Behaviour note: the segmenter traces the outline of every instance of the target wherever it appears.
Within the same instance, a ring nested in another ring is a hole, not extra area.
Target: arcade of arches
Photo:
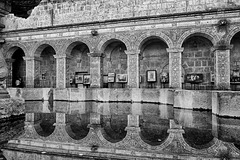
[[[234,77],[239,77],[240,55],[238,51],[240,50],[240,31],[231,38],[230,44],[232,48],[219,49],[214,46],[214,42],[207,35],[200,33],[188,35],[183,41],[181,48],[170,48],[164,38],[157,36],[150,36],[142,40],[136,53],[132,51],[128,51],[127,45],[119,39],[110,39],[105,42],[102,47],[103,53],[92,53],[88,44],[80,41],[72,42],[61,55],[57,54],[56,47],[49,44],[45,44],[39,45],[34,53],[35,56],[28,56],[21,47],[17,47],[10,58],[6,59],[9,71],[9,75],[6,81],[7,87],[16,87],[15,81],[20,78],[22,81],[22,87],[51,88],[74,88],[91,87],[118,88],[161,88],[165,87],[190,89],[192,85],[187,83],[186,75],[197,74],[202,74],[203,81],[198,85],[198,89],[230,89],[230,82],[235,81]],[[229,77],[225,87],[217,86],[217,83],[221,83],[218,61],[218,55],[225,52],[229,57],[230,63],[228,68],[230,69],[229,75],[223,78]],[[90,85],[77,84],[76,74],[90,75]],[[156,73],[154,82],[150,82],[147,77],[148,71],[153,71]],[[126,76],[122,84],[117,80],[119,74]],[[115,79],[111,83],[109,79],[109,73],[114,73]],[[131,71],[131,64],[137,65],[136,70]],[[167,80],[163,82],[162,76],[167,76]],[[9,47],[9,52],[16,46]],[[134,61],[129,60],[134,57]],[[134,82],[132,83],[132,77]],[[234,89],[239,89],[235,87]]]

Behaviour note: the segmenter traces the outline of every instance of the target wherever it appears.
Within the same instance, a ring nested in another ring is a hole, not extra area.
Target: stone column
[[[182,53],[184,49],[182,48],[167,48],[167,52],[169,53],[169,86],[172,88],[182,88],[182,77],[181,79],[182,73],[182,68],[181,64],[182,58]]]
[[[66,88],[66,64],[68,56],[66,55],[54,55],[54,58],[56,58],[56,88]]]
[[[101,88],[103,84],[102,80],[103,66],[103,58],[102,53],[88,53],[88,56],[90,56],[90,71],[91,83],[90,87],[95,88]]]
[[[221,90],[229,90],[230,88],[230,49],[233,47],[231,46],[216,46],[218,47],[214,47],[213,52],[214,50],[215,60],[215,88]]]
[[[35,83],[34,82],[37,76],[36,70],[37,70],[41,71],[39,70],[40,66],[40,57],[36,57],[32,56],[30,57],[23,57],[24,61],[25,59],[26,65],[26,80],[25,84],[27,88],[34,88],[35,84],[34,86]]]
[[[12,64],[15,60],[10,58],[5,60],[7,61],[6,62],[8,71],[8,75],[5,84],[6,82],[6,87],[12,87]]]
[[[128,75],[128,87],[133,88],[139,88],[139,57],[140,51],[138,50],[134,51],[128,51],[124,52],[127,54],[127,61],[128,67],[127,65]]]

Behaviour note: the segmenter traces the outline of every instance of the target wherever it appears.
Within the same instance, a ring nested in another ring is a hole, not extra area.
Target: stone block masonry
[[[8,15],[2,19],[2,23],[6,25],[4,30],[16,30],[21,29],[54,26],[68,24],[102,21],[115,20],[119,19],[139,17],[150,16],[164,15],[178,13],[183,13],[201,11],[205,11],[217,9],[221,8],[236,7],[240,4],[240,2],[236,0],[231,2],[225,1],[220,2],[216,0],[208,1],[210,0],[203,0],[199,1],[191,0],[174,0],[176,1],[168,0],[136,0],[138,1],[129,0],[125,1],[125,0],[105,0],[101,1],[69,1],[62,3],[43,3],[37,7],[34,8],[31,15],[28,19],[18,18],[13,15]]]

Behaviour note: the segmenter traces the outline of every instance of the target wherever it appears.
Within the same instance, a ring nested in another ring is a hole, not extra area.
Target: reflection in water
[[[67,132],[72,139],[78,140],[82,139],[87,136],[87,135],[89,131],[88,125],[90,122],[89,114],[80,114],[76,113],[78,114],[67,114],[66,117],[66,128]]]
[[[210,146],[205,146],[203,145],[207,144],[212,141],[213,137],[214,138],[212,134],[212,116],[211,112],[205,111],[198,111],[179,109],[174,109],[174,118],[183,128],[185,132],[183,135],[185,139],[192,147],[199,148],[206,148]]]
[[[26,108],[27,112],[35,112],[35,127],[38,133],[42,136],[48,136],[54,131],[55,115],[56,112],[66,113],[66,129],[69,135],[74,139],[78,140],[86,137],[89,131],[89,124],[94,123],[100,125],[103,129],[105,138],[112,142],[116,142],[121,141],[125,137],[127,133],[125,129],[128,125],[128,115],[134,115],[139,116],[139,122],[134,122],[141,130],[140,135],[145,142],[153,145],[157,145],[163,142],[168,136],[167,130],[169,129],[169,120],[174,119],[176,123],[182,126],[185,132],[184,137],[187,142],[193,147],[198,148],[205,148],[208,143],[215,137],[221,140],[234,143],[236,147],[240,147],[240,139],[239,135],[240,131],[240,119],[221,118],[217,117],[206,111],[196,111],[180,109],[175,109],[171,106],[154,104],[126,103],[107,103],[85,102],[77,102],[55,101],[53,102],[53,106],[49,105],[49,101],[26,101]],[[91,119],[91,115],[95,115],[95,120]]]
[[[34,124],[35,129],[40,136],[46,137],[52,134],[55,128],[55,126],[53,125],[56,121],[56,117],[55,113],[35,113],[34,116],[35,121]]]

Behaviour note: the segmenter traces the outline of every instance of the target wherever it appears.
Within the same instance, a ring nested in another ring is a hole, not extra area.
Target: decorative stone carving
[[[127,62],[128,60],[128,87],[133,88],[139,88],[139,55],[140,51],[139,50],[133,51],[128,51],[124,52],[128,55]]]
[[[182,79],[181,80],[182,73],[182,69],[181,65],[182,57],[183,48],[169,48],[168,47],[167,52],[169,52],[169,79],[170,87],[175,88],[182,88],[182,81],[181,83]]]
[[[229,90],[230,88],[230,50],[231,46],[222,45],[218,45],[214,50],[215,54],[215,68],[216,72],[215,79],[215,86],[217,89],[224,90]]]
[[[91,83],[91,87],[98,88],[102,87],[102,74],[103,70],[102,57],[102,53],[90,53],[88,54],[90,57],[90,69]]]
[[[66,61],[67,56],[65,55],[54,55],[54,58],[56,58],[56,65],[57,69],[56,78],[56,87],[59,88],[66,88],[66,65],[67,59]]]

